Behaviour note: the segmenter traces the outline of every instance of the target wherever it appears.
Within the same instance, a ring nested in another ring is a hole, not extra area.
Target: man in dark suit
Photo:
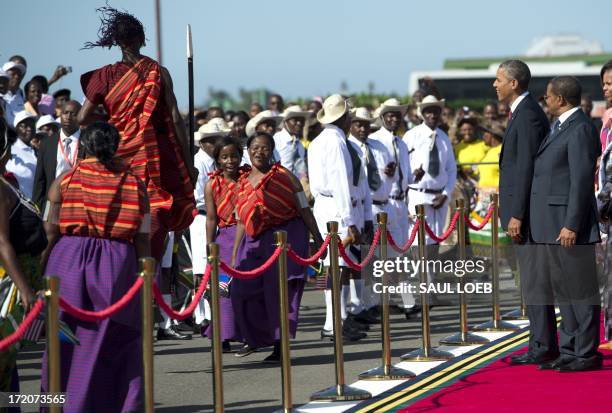
[[[533,288],[538,275],[533,272],[535,256],[531,247],[529,224],[529,207],[531,183],[534,167],[533,163],[536,152],[549,131],[549,123],[545,114],[536,101],[527,91],[531,77],[530,70],[524,62],[517,60],[509,60],[502,63],[497,70],[494,86],[500,102],[510,106],[509,121],[504,137],[500,157],[500,179],[499,183],[500,201],[500,219],[502,227],[512,238],[515,244],[521,277],[521,288],[524,298],[526,292]],[[558,354],[555,331],[556,325],[553,305],[536,305],[527,301],[527,313],[530,323],[529,351],[519,356],[515,356],[510,360],[514,364],[537,364],[554,359]],[[552,296],[551,289],[547,288]]]
[[[35,173],[32,200],[44,211],[49,188],[57,176],[73,167],[77,156],[80,132],[77,120],[77,115],[81,107],[77,101],[72,100],[64,103],[60,117],[60,121],[61,127],[59,132],[42,140],[38,156],[37,167]]]
[[[550,112],[558,118],[536,154],[530,201],[530,227],[532,240],[536,245],[538,260],[538,277],[549,281],[559,304],[562,319],[559,329],[560,356],[556,360],[542,364],[541,369],[555,369],[561,371],[581,371],[602,368],[602,356],[598,352],[600,321],[600,302],[596,271],[594,244],[600,242],[593,177],[595,173],[597,159],[602,152],[597,131],[580,107],[581,87],[577,79],[570,76],[560,76],[551,80],[548,85],[545,99]]]

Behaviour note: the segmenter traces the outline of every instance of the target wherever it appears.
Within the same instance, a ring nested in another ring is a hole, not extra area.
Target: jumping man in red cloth
[[[159,260],[163,252],[163,244],[168,231],[178,231],[188,228],[196,212],[192,183],[195,177],[187,136],[177,105],[169,72],[154,60],[139,53],[145,42],[144,29],[141,22],[133,16],[109,7],[97,9],[102,15],[98,41],[86,43],[84,48],[120,46],[123,60],[81,75],[81,83],[86,99],[79,116],[79,123],[87,124],[95,120],[106,120],[119,130],[121,139],[117,153],[130,167],[134,173],[146,183],[150,203],[152,223],[151,232],[151,250],[154,257]],[[101,114],[101,105],[107,114]]]

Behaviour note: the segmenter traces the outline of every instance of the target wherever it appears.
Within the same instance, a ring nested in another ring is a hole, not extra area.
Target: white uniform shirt
[[[363,143],[352,135],[349,136],[349,141],[352,142],[363,163],[367,179],[366,143],[368,145],[376,163],[381,181],[380,187],[375,191],[373,191],[368,187],[371,193],[372,200],[384,202],[388,200],[395,177],[389,177],[384,172],[386,167],[389,163],[393,162],[393,158],[384,145],[380,141],[367,139],[365,144]]]
[[[401,139],[382,126],[379,130],[370,135],[368,139],[377,141],[383,144],[391,156],[392,161],[397,162],[395,175],[394,176],[390,195],[396,197],[404,193],[407,189],[409,184],[411,184],[413,179],[411,171],[411,161],[408,149],[405,144]],[[401,189],[399,185],[400,167],[402,174],[402,178]]]
[[[18,88],[17,93],[13,93],[9,91],[5,94],[2,97],[5,102],[5,117],[7,124],[9,128],[14,129],[14,120],[15,114],[21,111],[25,110],[24,105],[25,101],[22,90]]]
[[[194,195],[196,202],[196,208],[199,210],[205,210],[205,187],[209,178],[208,174],[215,171],[215,163],[213,158],[207,154],[204,150],[200,148],[194,157],[194,165],[199,172],[195,188]]]
[[[457,169],[455,157],[450,140],[446,133],[437,127],[435,131],[436,136],[435,141],[438,151],[440,168],[438,176],[434,178],[427,171],[428,169],[430,149],[432,145],[432,135],[435,133],[424,123],[408,131],[404,136],[403,140],[408,148],[410,155],[410,161],[413,168],[417,169],[421,166],[425,173],[422,178],[418,183],[412,183],[410,187],[437,190],[442,190],[442,193],[448,197],[452,194],[456,180]]]
[[[320,196],[333,198],[337,213],[341,220],[341,225],[345,227],[359,224],[355,220],[351,197],[351,191],[353,175],[351,159],[347,147],[347,143],[344,131],[333,125],[326,125],[325,129],[310,143],[308,151],[308,165],[310,190],[315,199]]]
[[[367,178],[366,170],[367,166],[363,151],[360,147],[360,142],[350,134],[348,144],[352,146],[358,155],[361,161],[360,174],[358,186],[351,185],[351,193],[355,201],[363,204],[364,212],[364,221],[372,221],[372,197]]]
[[[305,156],[306,152],[304,147],[298,138],[291,135],[285,127],[274,135],[275,146],[274,153],[274,159],[281,162],[281,165],[287,169],[300,179],[306,176],[306,169]]]
[[[78,151],[78,145],[80,137],[80,128],[71,136],[67,136],[61,128],[60,133],[56,160],[57,161],[56,168],[56,178],[63,173],[73,168],[74,166],[73,160],[76,160],[76,154]],[[62,150],[59,145],[62,145],[64,151],[62,154]],[[71,162],[67,162],[63,155]]]
[[[33,190],[34,178],[37,162],[37,158],[33,148],[25,144],[22,140],[18,138],[11,148],[11,158],[7,163],[6,170],[14,174],[19,184],[21,191],[26,195],[28,199],[31,199]]]

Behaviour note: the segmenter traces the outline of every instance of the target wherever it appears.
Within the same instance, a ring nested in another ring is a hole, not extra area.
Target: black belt
[[[204,215],[205,217],[206,213],[206,210],[198,209],[197,211],[199,215]]]
[[[383,206],[388,204],[388,200],[380,201],[376,200],[372,200],[372,204],[375,205],[379,206]]]
[[[443,191],[443,189],[433,189],[419,188],[415,188],[409,187],[410,190],[421,192],[429,194],[441,194]]]
[[[390,199],[397,200],[404,200],[404,194],[400,194],[402,195],[392,196],[394,195],[389,196]]]
[[[355,200],[351,200],[352,207],[356,207],[359,201]],[[318,194],[324,197],[330,198],[334,198],[333,197],[332,195],[322,194]],[[363,200],[361,200],[361,203],[362,205],[366,202]]]

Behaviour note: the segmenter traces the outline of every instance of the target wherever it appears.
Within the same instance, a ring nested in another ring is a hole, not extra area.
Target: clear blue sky
[[[308,1],[274,0],[252,1],[162,0],[162,24],[163,62],[173,77],[179,106],[185,109],[187,102],[187,74],[185,52],[186,24],[191,23],[194,37],[196,104],[201,104],[208,95],[208,88],[224,89],[236,96],[240,86],[250,89],[266,87],[289,98],[323,95],[338,90],[342,81],[346,81],[350,92],[366,91],[368,81],[373,81],[377,92],[406,93],[411,70],[440,69],[445,58],[503,56],[521,54],[527,49],[534,37],[550,34],[575,33],[602,43],[606,51],[612,50],[612,24],[609,0],[499,0],[434,1],[394,0],[313,0]],[[23,54],[28,60],[27,80],[34,74],[51,75],[57,64],[70,65],[74,71],[51,88],[67,87],[73,90],[73,96],[79,99],[83,96],[79,85],[79,74],[119,59],[120,55],[117,49],[80,50],[85,41],[96,39],[99,24],[95,8],[104,4],[103,0],[20,0],[3,4],[0,31],[0,60],[5,61],[13,54]],[[143,21],[148,41],[144,53],[155,58],[154,0],[110,0],[110,5],[131,12]]]

